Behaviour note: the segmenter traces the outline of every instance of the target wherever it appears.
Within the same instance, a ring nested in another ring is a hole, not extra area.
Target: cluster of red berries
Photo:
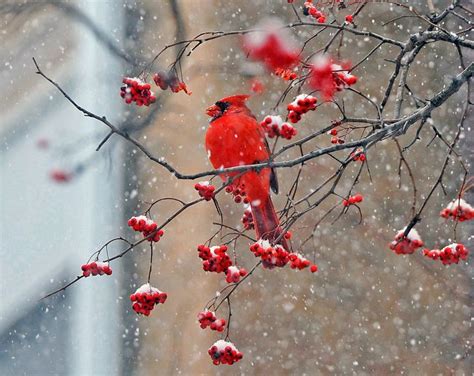
[[[366,160],[366,156],[362,148],[357,148],[355,151],[350,154],[351,157],[354,161],[358,161],[363,162]]]
[[[339,137],[338,135],[338,131],[335,127],[328,132],[332,137],[331,138],[331,143],[334,144],[344,144],[344,139]]]
[[[304,3],[303,7],[303,11],[304,15],[308,16],[312,16],[313,18],[317,20],[317,22],[322,23],[326,22],[326,17],[322,12],[317,9],[313,3],[313,0],[308,0]]]
[[[238,184],[234,183],[229,185],[225,188],[226,193],[231,193],[234,197],[234,202],[239,203],[243,202],[244,204],[248,204],[249,202],[248,198],[246,197],[245,186],[244,184]]]
[[[151,90],[151,85],[137,78],[124,77],[122,81],[124,85],[121,87],[120,96],[124,99],[127,104],[134,102],[139,106],[143,105],[148,106],[156,101],[156,97]]]
[[[200,196],[204,198],[207,202],[213,199],[215,195],[215,186],[211,185],[208,181],[203,181],[205,182],[200,182],[195,184],[194,187],[198,192]]]
[[[269,71],[273,72],[279,69],[286,69],[291,68],[298,64],[299,60],[299,50],[294,44],[288,31],[282,28],[283,23],[275,18],[264,20],[254,28],[260,31],[246,34],[243,38],[243,49],[248,56],[252,59],[262,62]]]
[[[333,72],[334,78],[338,86],[342,87],[341,88],[346,86],[350,86],[356,83],[358,79],[357,76],[350,74],[348,69],[343,68],[341,65],[336,64],[332,64],[331,67]]]
[[[226,320],[224,319],[217,319],[215,312],[209,311],[210,310],[206,310],[198,313],[198,320],[202,329],[206,329],[208,326],[212,330],[219,331],[217,332],[222,332],[224,329],[226,324]]]
[[[294,101],[287,105],[287,110],[289,111],[288,118],[292,123],[296,123],[301,120],[302,115],[309,111],[315,110],[316,106],[317,99],[313,96],[304,94],[299,94],[294,100]]]
[[[100,262],[96,261],[86,264],[82,265],[81,268],[83,272],[83,276],[85,277],[100,275],[110,275],[112,274],[112,270],[109,265],[108,263]]]
[[[244,212],[243,217],[242,215],[241,221],[243,225],[245,230],[249,230],[254,229],[254,225],[253,216],[250,208],[247,208]]]
[[[424,249],[423,254],[428,257],[434,260],[439,260],[445,265],[456,263],[456,264],[461,260],[466,260],[468,256],[468,249],[462,244],[458,243],[454,243],[447,246],[440,250],[436,249],[431,250],[427,249]]]
[[[474,208],[464,200],[462,198],[458,198],[453,201],[445,208],[440,212],[441,217],[446,218],[451,218],[457,220],[461,222],[470,220],[474,219]]]
[[[317,271],[317,267],[302,256],[296,253],[291,253],[286,250],[279,244],[272,246],[268,240],[260,239],[258,241],[250,246],[250,251],[257,257],[261,258],[263,267],[268,269],[272,269],[275,267],[283,267],[289,263],[291,268],[301,270],[311,265],[310,269],[313,273]],[[284,235],[287,239],[291,238],[291,232]]]
[[[406,237],[404,236],[405,228],[398,232],[394,239],[390,245],[390,249],[394,251],[397,254],[411,254],[415,252],[415,250],[423,246],[423,242],[416,229],[412,228]]]
[[[142,233],[144,237],[148,238],[148,241],[153,242],[158,242],[164,234],[163,230],[156,231],[158,226],[152,219],[148,219],[146,216],[142,215],[137,217],[133,216],[128,221],[128,226],[134,230]],[[149,235],[154,234],[151,236]]]
[[[260,124],[269,138],[274,138],[275,136],[284,138],[289,140],[297,134],[297,130],[293,126],[288,123],[284,122],[280,116],[275,116],[267,115],[264,119]]]
[[[229,283],[236,283],[240,281],[241,277],[243,277],[247,274],[247,270],[244,268],[240,268],[240,269],[236,266],[229,266],[225,272],[226,276],[226,282]]]
[[[363,197],[361,194],[357,194],[352,196],[351,197],[350,195],[348,199],[344,199],[343,202],[342,201],[344,207],[347,207],[354,204],[359,203],[363,201]]]
[[[72,179],[73,175],[72,173],[67,172],[63,170],[54,170],[50,172],[50,178],[56,182],[59,183],[66,183],[70,181]]]
[[[153,79],[156,85],[163,90],[167,90],[169,88],[173,93],[177,93],[183,91],[190,96],[193,92],[189,91],[185,83],[180,81],[174,71],[165,72],[161,71],[154,74]]]
[[[277,68],[274,72],[275,75],[280,77],[286,81],[290,81],[295,79],[298,77],[297,73],[290,69]]]
[[[313,266],[310,261],[305,258],[301,255],[297,253],[290,253],[289,255],[290,267],[293,269],[303,270],[304,269],[311,266],[310,270],[314,273],[315,272],[317,271],[317,265],[313,264]]]
[[[339,131],[338,131],[337,127],[341,125],[341,122],[339,121],[332,121],[331,125],[334,127],[334,128],[329,131],[328,134],[332,136],[331,139],[331,143],[334,144],[342,144],[345,142],[344,139],[340,138],[338,135]]]
[[[257,257],[261,257],[263,267],[266,268],[271,269],[275,267],[284,267],[289,261],[289,252],[280,245],[279,244],[272,246],[268,240],[260,239],[255,243],[250,246],[250,251]]]
[[[142,314],[146,316],[149,316],[151,312],[157,304],[164,304],[167,298],[167,294],[150,285],[148,282],[136,290],[135,293],[130,295],[130,299],[132,303],[132,307],[134,311],[138,314]]]
[[[231,365],[236,362],[237,362],[243,358],[243,353],[239,352],[233,343],[226,341],[222,340],[218,340],[209,348],[208,353],[210,355],[214,365],[225,364]]]
[[[345,87],[353,85],[357,82],[357,77],[349,73],[349,67],[342,67],[341,65],[333,63],[332,59],[331,59],[325,55],[319,55],[314,58],[311,65],[311,70],[309,80],[309,86],[312,88],[321,92],[325,100],[331,100],[333,97],[335,92],[343,90]]]
[[[204,245],[199,245],[198,248],[199,256],[203,261],[203,271],[214,272],[218,273],[225,272],[232,265],[232,261],[226,252],[228,248],[225,245],[219,246],[208,247]]]

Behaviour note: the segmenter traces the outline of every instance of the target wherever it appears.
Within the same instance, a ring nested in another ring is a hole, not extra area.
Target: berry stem
[[[148,283],[150,283],[151,276],[153,263],[153,242],[150,242],[150,261],[148,277]]]
[[[230,300],[230,296],[227,296],[226,301],[227,301],[228,309],[228,315],[226,331],[225,341],[228,341],[230,336],[230,328],[232,313]]]

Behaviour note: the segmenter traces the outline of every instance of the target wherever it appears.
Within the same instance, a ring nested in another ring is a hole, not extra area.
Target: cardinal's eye
[[[222,111],[220,112],[225,112],[228,107],[229,107],[229,103],[220,101],[216,102],[215,105]]]

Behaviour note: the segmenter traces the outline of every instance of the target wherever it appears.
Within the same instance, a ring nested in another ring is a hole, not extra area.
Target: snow
[[[264,249],[267,249],[272,247],[270,243],[267,239],[259,239],[257,243]]]
[[[238,351],[234,344],[231,342],[230,342],[223,340],[218,340],[212,345],[217,347],[217,351],[222,352],[224,352],[226,347],[230,347],[232,350],[237,352]]]
[[[421,238],[419,234],[415,228],[412,228],[408,234],[407,237],[410,241],[416,241],[414,240],[421,241]],[[406,227],[405,227],[397,233],[397,237],[402,236],[404,233],[406,229]]]
[[[135,293],[161,293],[159,294],[163,293],[158,289],[152,286],[148,283],[145,283],[136,290]]]
[[[252,206],[255,207],[259,206],[261,202],[261,200],[257,199],[255,201],[254,199],[251,203]]]
[[[458,253],[457,246],[460,244],[458,243],[452,243],[442,248],[441,252],[443,252],[447,250],[449,248],[451,249],[451,253],[455,255]],[[432,250],[435,251],[437,250]]]
[[[233,274],[237,273],[238,274],[240,273],[240,269],[236,266],[233,265],[229,267],[228,268],[229,273]]]
[[[292,105],[295,107],[299,106],[298,103],[299,100],[304,100],[308,98],[315,98],[311,95],[307,94],[299,94],[299,95],[295,97],[295,99],[289,104]]]
[[[449,203],[447,207],[450,211],[453,211],[459,207],[465,211],[474,211],[474,208],[468,203],[463,199],[461,197],[460,199],[456,199]]]
[[[216,253],[215,252],[216,250],[220,248],[220,246],[213,246],[211,247],[210,248],[210,254],[211,252],[212,256],[217,257]]]

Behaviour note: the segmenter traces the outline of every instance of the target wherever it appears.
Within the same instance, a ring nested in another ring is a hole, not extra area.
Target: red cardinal
[[[268,161],[270,156],[270,150],[263,130],[245,103],[249,95],[235,95],[219,100],[205,111],[212,118],[206,134],[206,147],[210,161],[215,169],[232,167],[242,165],[249,165]],[[266,239],[273,243],[280,235],[282,231],[270,195],[270,186],[274,192],[278,194],[278,183],[274,171],[269,168],[263,168],[258,171],[250,170],[244,173],[238,172],[220,175],[224,181],[229,177],[241,175],[232,182],[232,186],[245,194],[250,203],[257,237]],[[285,249],[289,250],[286,240],[282,237],[279,242]]]

